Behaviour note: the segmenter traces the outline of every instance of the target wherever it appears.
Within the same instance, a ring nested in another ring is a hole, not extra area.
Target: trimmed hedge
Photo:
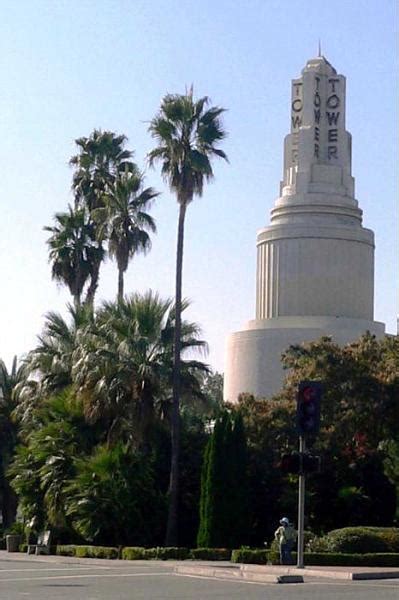
[[[399,553],[369,553],[365,554],[355,553],[321,553],[316,552],[312,553],[304,552],[304,564],[307,566],[366,566],[399,567]],[[236,563],[255,564],[279,564],[279,554],[271,551],[256,549],[241,549],[232,551],[232,562]],[[296,563],[296,553],[292,553],[294,563]]]
[[[230,561],[231,559],[232,552],[230,549],[222,548],[197,548],[190,551],[190,558],[198,560],[224,561]]]
[[[261,564],[266,564],[269,559],[270,551],[263,549],[257,549],[243,548],[233,550],[231,556],[231,561],[234,563]]]
[[[114,547],[97,546],[83,545],[58,545],[56,549],[56,554],[64,556],[71,556],[79,558],[90,558],[111,559],[115,559],[119,558],[119,552],[118,548]]]
[[[145,552],[145,548],[141,547],[125,547],[122,549],[121,558],[124,560],[142,560],[146,559]]]
[[[130,547],[126,547],[122,549],[122,558],[126,560],[148,560],[152,559],[163,560],[167,560],[171,559],[178,560],[184,560],[190,557],[189,556],[190,552],[188,548],[178,547],[160,547],[152,548]]]
[[[399,553],[369,553],[365,554],[357,553],[304,553],[304,563],[308,566],[343,566],[394,567],[399,567]]]
[[[348,527],[331,531],[319,538],[315,538],[307,543],[307,549],[312,552],[331,552],[360,554],[379,553],[395,553],[399,552],[399,528],[367,527]]]
[[[179,560],[184,560],[189,558],[189,549],[182,547],[157,547],[156,550],[156,554],[153,558],[164,560],[172,559]]]

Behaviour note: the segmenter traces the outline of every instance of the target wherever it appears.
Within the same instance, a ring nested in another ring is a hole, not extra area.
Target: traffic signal
[[[299,383],[297,399],[297,417],[296,422],[298,435],[303,436],[315,434],[319,431],[320,423],[320,407],[322,392],[322,386],[320,382],[314,381],[303,381]]]
[[[305,452],[302,455],[302,472],[306,474],[309,473],[321,473],[321,457],[319,456],[309,454]]]
[[[296,452],[292,452],[291,454],[286,454],[281,457],[280,468],[285,473],[300,474],[302,466],[301,463],[301,457],[300,453]]]

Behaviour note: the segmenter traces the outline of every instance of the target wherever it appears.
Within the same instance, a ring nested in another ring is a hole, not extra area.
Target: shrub
[[[190,558],[200,560],[226,561],[230,561],[232,552],[230,549],[222,548],[198,548],[190,550]]]
[[[75,556],[81,558],[89,558],[112,559],[117,559],[119,555],[118,548],[114,547],[96,546],[75,546]]]
[[[365,527],[349,527],[332,531],[320,538],[316,538],[308,542],[307,549],[313,552],[328,552],[351,553],[365,554],[366,553],[386,553],[399,552],[399,529],[391,528]]]
[[[56,554],[62,556],[75,556],[75,546],[73,545],[57,545],[56,550]]]
[[[399,553],[370,553],[366,554],[352,553],[331,553],[313,552],[304,554],[304,564],[307,566],[365,566],[370,567],[374,566],[385,567],[399,567]],[[248,549],[233,550],[231,561],[237,563],[256,564],[266,564],[266,562],[273,564],[279,564],[279,554],[272,551]],[[293,562],[296,563],[296,553],[293,553]]]
[[[157,547],[153,548],[133,547],[125,547],[122,551],[122,558],[126,560],[148,560],[152,559],[165,560],[171,559],[182,560],[189,558],[189,549],[181,547]]]
[[[306,566],[343,566],[394,567],[399,567],[399,553],[378,553],[358,554],[354,553],[350,554],[344,553],[304,553],[304,560]]]
[[[233,550],[231,556],[231,561],[235,563],[260,564],[266,564],[268,561],[268,554],[271,552],[264,549],[258,549],[242,548]]]
[[[58,545],[56,551],[57,555],[68,556],[74,556],[80,558],[92,558],[113,559],[117,559],[119,555],[118,548],[112,547],[99,546],[71,545]]]
[[[173,559],[178,560],[186,560],[189,556],[189,549],[181,547],[157,547],[156,550],[156,554],[155,558],[163,560]]]
[[[124,547],[122,550],[122,559],[127,560],[142,560],[148,558],[145,554],[145,548],[141,547]]]
[[[66,512],[71,519],[75,531],[84,539],[96,545],[127,545],[132,540],[141,545],[153,544],[159,530],[164,506],[164,498],[155,485],[153,462],[138,452],[134,452],[119,442],[115,447],[97,446],[92,454],[76,462],[76,474],[68,486],[68,499]]]

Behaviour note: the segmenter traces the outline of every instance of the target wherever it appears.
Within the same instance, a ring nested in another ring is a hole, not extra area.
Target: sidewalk
[[[246,564],[236,565],[225,563],[221,565],[214,563],[210,565],[189,564],[185,561],[175,568],[177,574],[186,575],[221,578],[226,579],[243,579],[251,581],[274,583],[301,583],[308,578],[323,578],[347,580],[399,579],[399,568],[383,567],[343,567],[309,566],[301,569],[291,566],[253,565]]]
[[[62,564],[113,567],[117,568],[130,567],[134,564],[143,566],[156,563],[166,569],[173,569],[176,574],[184,576],[205,577],[263,582],[268,583],[300,583],[312,578],[323,578],[347,580],[399,579],[399,568],[381,567],[341,567],[309,566],[299,570],[293,566],[284,566],[236,564],[225,561],[216,562],[212,561],[188,560],[183,561],[171,560],[164,561],[146,560],[139,560],[135,561],[68,557],[55,555],[42,555],[38,556],[19,553],[10,553],[6,551],[0,551],[0,561],[11,561],[46,562],[50,564]]]

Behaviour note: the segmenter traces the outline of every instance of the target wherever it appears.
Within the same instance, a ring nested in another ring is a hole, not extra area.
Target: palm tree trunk
[[[124,274],[122,269],[118,269],[118,302],[122,302],[123,301],[124,293]]]
[[[101,261],[98,261],[94,264],[92,273],[90,279],[90,283],[86,293],[85,304],[92,306],[94,305],[94,300],[95,294],[97,290],[99,279],[99,273],[100,269]]]
[[[177,546],[178,540],[178,511],[179,489],[179,466],[180,444],[180,394],[181,380],[180,376],[181,352],[181,317],[182,295],[182,275],[183,255],[184,233],[184,225],[187,203],[183,200],[180,204],[177,243],[176,270],[176,288],[175,307],[176,315],[175,320],[174,343],[173,393],[172,413],[171,424],[171,463],[169,487],[168,493],[169,501],[168,519],[165,543],[166,546]]]

